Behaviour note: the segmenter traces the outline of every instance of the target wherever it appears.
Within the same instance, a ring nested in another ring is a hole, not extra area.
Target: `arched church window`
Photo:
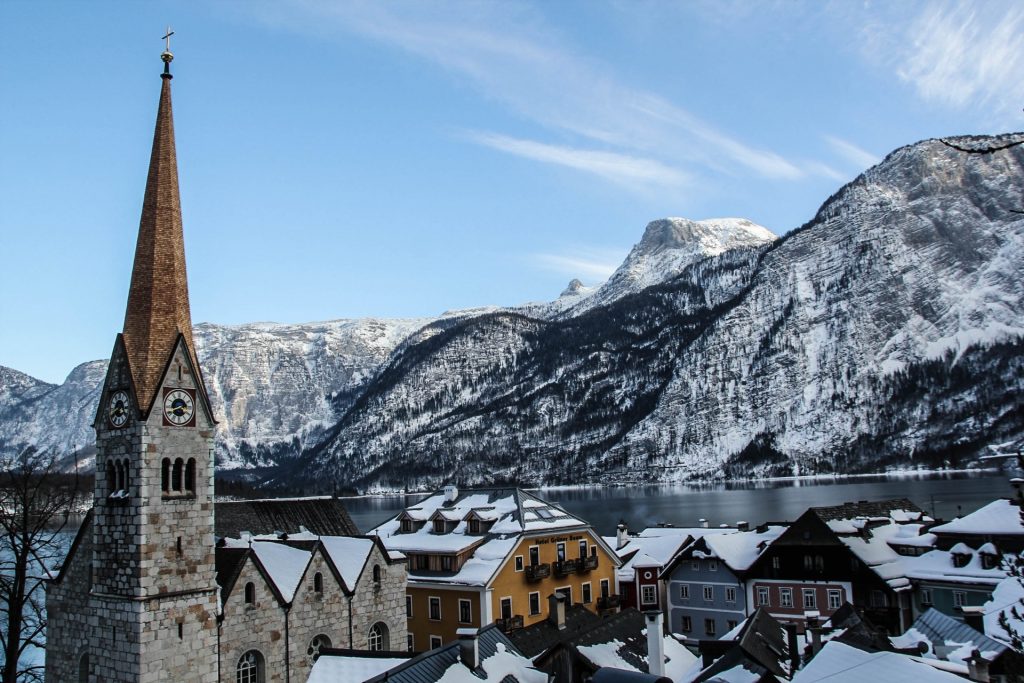
[[[130,460],[126,459],[123,462],[123,482],[120,488],[126,492],[129,490],[131,481],[130,476]]]
[[[323,576],[321,572],[316,572],[313,579],[313,585],[314,591],[318,596],[322,596],[323,590]]]
[[[106,467],[106,475],[108,495],[116,491],[116,479],[115,466],[113,460],[107,460]]]
[[[376,622],[370,629],[368,635],[368,649],[372,651],[381,651],[389,649],[388,636],[388,627],[382,622]]]
[[[122,461],[118,460],[115,464],[116,474],[116,490],[120,491],[124,489],[124,480],[125,476],[124,469],[124,465]]]
[[[172,489],[177,492],[182,491],[182,481],[184,461],[179,457],[174,463],[172,473]]]
[[[318,658],[322,649],[332,647],[332,640],[326,634],[319,634],[312,639],[307,649],[307,654],[314,663]]]
[[[375,564],[372,571],[372,577],[375,588],[379,588],[379,585],[381,581],[381,570],[380,566]]]
[[[170,490],[170,485],[171,463],[169,458],[165,458],[162,460],[161,471],[161,488],[164,493],[168,493]]]
[[[89,683],[90,666],[88,653],[84,653],[81,657],[78,664],[78,673],[77,677],[78,683]]]
[[[265,677],[265,668],[264,659],[261,653],[256,650],[250,650],[241,656],[236,667],[236,683],[264,683]]]
[[[253,582],[247,582],[244,588],[244,601],[247,606],[255,606],[255,586]]]
[[[196,462],[195,458],[189,458],[185,467],[185,490],[189,492],[195,492],[195,478]]]

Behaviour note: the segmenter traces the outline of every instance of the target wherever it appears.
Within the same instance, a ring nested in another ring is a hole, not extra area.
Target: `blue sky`
[[[492,3],[298,1],[140,3],[7,1],[0,4],[0,227],[4,257],[0,277],[0,363],[57,383],[79,362],[106,357],[121,326],[157,103],[163,28],[173,26],[175,120],[193,314],[195,322],[308,321],[350,317],[432,316],[453,308],[554,299],[573,276],[597,284],[620,262],[650,220],[666,216],[750,218],[781,235],[804,223],[836,189],[897,146],[936,136],[1024,129],[1024,6],[1010,2],[756,2],[580,1]]]

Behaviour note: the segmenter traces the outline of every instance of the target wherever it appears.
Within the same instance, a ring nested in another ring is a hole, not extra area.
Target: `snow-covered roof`
[[[465,490],[450,502],[443,493],[436,493],[371,531],[379,537],[389,551],[410,554],[450,554],[473,553],[457,572],[440,575],[433,572],[417,572],[414,566],[408,567],[409,581],[434,581],[450,584],[485,585],[499,569],[523,535],[576,528],[583,529],[589,527],[586,522],[570,514],[560,507],[520,489]],[[409,533],[401,531],[401,516],[415,513],[417,519],[428,519],[437,515],[451,521],[459,520],[452,530],[437,534],[430,523]],[[484,534],[470,534],[466,518],[471,515],[494,522]]]
[[[269,577],[286,603],[291,602],[303,574],[311,558],[311,551],[292,547],[282,543],[262,541],[256,541],[251,544],[250,548],[266,571]]]
[[[996,585],[1006,576],[1005,570],[999,565],[988,569],[983,566],[981,556],[964,545],[962,554],[972,555],[970,560],[964,567],[956,567],[953,562],[953,551],[933,550],[917,557],[904,557],[903,560],[907,576],[912,579],[962,583]]]
[[[768,545],[782,534],[788,527],[780,526],[768,526],[766,530],[762,532],[754,530],[724,534],[708,535],[704,537],[704,542],[712,553],[731,569],[735,571],[745,571],[750,567]]]
[[[373,540],[365,538],[347,537],[322,537],[321,541],[325,551],[340,574],[346,588],[350,591],[354,590],[359,577],[374,546]]]
[[[361,682],[378,675],[405,662],[407,658],[373,657],[350,655],[322,654],[314,663],[306,683],[340,683]]]
[[[642,659],[642,666],[631,656],[624,656],[627,644],[619,640],[613,639],[609,641],[576,646],[576,650],[594,665],[603,668],[607,667],[634,672],[648,673],[649,661],[645,655]],[[684,645],[671,636],[665,635],[663,639],[665,675],[674,681],[681,681],[685,673],[693,666],[697,659]],[[646,639],[646,628],[640,634]]]
[[[967,674],[969,660],[975,649],[979,650],[981,656],[988,661],[993,661],[1007,649],[1007,645],[980,633],[968,625],[932,608],[922,614],[905,634],[889,638],[894,646],[901,649],[911,649],[924,645],[921,656],[926,659],[945,661],[962,667],[963,673]]]
[[[1019,577],[1007,576],[994,589],[991,600],[985,603],[983,607],[983,622],[986,635],[1005,643],[1012,643],[1011,633],[999,622],[1004,619],[1014,634],[1024,634],[1024,588]]]
[[[839,535],[840,540],[862,561],[867,565],[895,591],[910,590],[911,586],[903,561],[910,558],[898,554],[889,544],[889,539],[900,536],[902,527],[895,523],[891,522],[871,527],[863,534]],[[829,521],[830,526],[834,523]]]
[[[616,549],[617,556],[625,560],[616,573],[620,581],[634,581],[636,567],[664,567],[683,546],[690,541],[691,535],[676,533],[676,528],[645,529],[639,536],[628,536],[628,542],[621,548]],[[605,541],[610,547],[615,548],[617,541],[616,537],[605,537]],[[659,531],[669,532],[663,535],[653,535]]]
[[[792,683],[809,683],[826,680],[830,683],[861,683],[872,680],[894,683],[963,683],[963,678],[951,673],[939,670],[917,658],[891,652],[866,652],[834,640],[827,643],[807,665],[793,676]]]
[[[1024,534],[1024,527],[1020,515],[1021,509],[1011,501],[1007,499],[998,499],[963,517],[958,518],[948,523],[934,527],[930,530],[937,534],[995,535],[1014,534]]]

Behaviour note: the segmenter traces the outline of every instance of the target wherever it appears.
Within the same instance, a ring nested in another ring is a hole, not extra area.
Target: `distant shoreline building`
[[[319,650],[330,646],[380,651],[405,646],[405,557],[387,550],[376,537],[361,537],[336,499],[304,499],[214,504],[214,418],[192,337],[171,103],[171,53],[165,50],[160,99],[123,332],[116,337],[95,420],[97,454],[93,508],[83,522],[61,570],[47,585],[48,634],[45,680],[63,683],[267,683],[304,681]]]

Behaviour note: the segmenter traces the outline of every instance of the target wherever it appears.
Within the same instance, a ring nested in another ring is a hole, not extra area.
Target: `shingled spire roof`
[[[170,85],[172,76],[166,66],[162,78],[162,85],[123,332],[123,337],[138,400],[143,411],[148,413],[179,334],[183,335],[197,373],[190,313],[175,148]],[[173,58],[168,51],[164,53],[165,66]]]

